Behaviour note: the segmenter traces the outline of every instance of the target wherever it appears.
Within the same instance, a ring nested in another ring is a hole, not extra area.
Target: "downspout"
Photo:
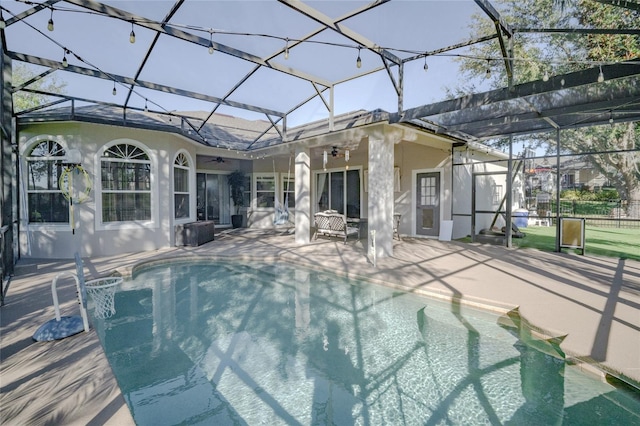
[[[450,191],[450,219],[453,221],[454,218],[453,213],[454,204],[453,203],[454,193],[453,195],[454,185],[454,168],[455,158],[454,156],[455,152],[454,147],[452,144],[451,155],[451,164]]]
[[[476,192],[475,164],[472,160],[471,165],[471,181],[472,179],[471,186],[471,241],[472,243],[476,242]]]
[[[556,183],[555,187],[556,197],[556,246],[555,252],[560,252],[560,212],[560,130],[558,127],[556,130]]]

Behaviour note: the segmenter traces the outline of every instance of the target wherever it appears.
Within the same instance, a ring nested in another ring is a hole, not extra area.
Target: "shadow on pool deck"
[[[640,261],[541,252],[532,250],[407,238],[394,242],[394,256],[378,260],[376,269],[366,256],[367,241],[349,240],[346,245],[335,239],[318,239],[305,246],[297,245],[292,234],[287,231],[232,230],[217,235],[215,241],[196,248],[180,247],[142,253],[84,259],[86,278],[95,278],[117,270],[129,274],[134,265],[142,261],[183,256],[207,257],[212,256],[263,260],[276,258],[372,280],[409,291],[491,308],[504,313],[514,309],[542,335],[559,337],[560,348],[569,357],[597,365],[612,374],[636,385],[640,382]],[[134,424],[94,330],[54,342],[33,342],[31,336],[40,325],[54,317],[50,288],[53,277],[61,271],[76,271],[72,260],[28,260],[18,262],[0,317],[0,423],[9,425],[40,424]],[[58,284],[62,315],[74,315],[78,313],[73,279],[63,279]]]

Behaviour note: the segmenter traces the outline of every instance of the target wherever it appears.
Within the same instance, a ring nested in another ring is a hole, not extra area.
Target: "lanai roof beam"
[[[162,92],[169,93],[201,100],[208,102],[219,103],[233,107],[276,116],[284,116],[282,112],[272,110],[234,101],[225,100],[212,96],[155,83],[138,80],[123,76],[112,74],[99,70],[82,67],[70,64],[64,68],[61,62],[15,52],[7,52],[7,55],[12,59],[33,64],[88,76],[100,78],[128,85],[132,85]]]
[[[265,60],[255,55],[224,45],[203,37],[172,27],[170,23],[159,23],[127,12],[120,9],[90,0],[64,0],[69,3],[104,14],[113,18],[122,20],[128,22],[134,21],[136,25],[189,42],[193,43],[206,47],[212,44],[215,50],[269,68],[306,80],[329,86],[330,83],[321,78],[274,63]]]
[[[432,115],[485,105],[500,101],[537,94],[541,94],[585,85],[597,80],[599,68],[591,68],[560,76],[553,76],[548,82],[536,81],[516,85],[512,91],[501,89],[474,94],[451,100],[443,101],[406,110],[402,113],[400,121],[406,121],[417,118],[427,117]],[[602,70],[608,79],[624,78],[640,74],[640,63],[618,63],[610,65],[602,65]]]
[[[513,61],[512,48],[510,45],[513,34],[513,28],[501,17],[499,13],[488,0],[475,0],[476,4],[487,14],[494,23],[500,46],[508,80],[508,86],[512,88],[513,82]],[[509,42],[505,42],[504,38],[505,34]]]
[[[352,41],[363,47],[376,53],[397,65],[401,64],[402,60],[398,57],[390,52],[384,49],[365,37],[353,31],[328,17],[317,10],[299,1],[289,0],[277,0],[286,5],[312,19],[333,30]],[[378,1],[371,4],[368,8],[371,8],[383,3],[383,1]]]
[[[157,43],[161,33],[156,32],[143,59],[138,68],[135,75],[134,79],[138,79],[144,68],[153,50]],[[171,18],[178,10],[185,0],[178,0],[164,18],[163,22],[168,22]],[[128,94],[126,99],[124,103],[125,106],[128,105],[130,99],[133,92],[134,86],[131,86]]]

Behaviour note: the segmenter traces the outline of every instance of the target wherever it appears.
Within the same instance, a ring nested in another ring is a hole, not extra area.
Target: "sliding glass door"
[[[360,208],[361,203],[360,194],[360,170],[356,169],[354,170],[343,170],[322,172],[318,172],[315,179],[316,187],[316,211],[334,210],[353,218],[359,218],[361,213]]]
[[[226,175],[222,174],[208,173],[197,173],[197,216],[198,220],[209,220],[213,221],[217,224],[226,225],[230,224],[230,215],[231,205],[229,187]]]

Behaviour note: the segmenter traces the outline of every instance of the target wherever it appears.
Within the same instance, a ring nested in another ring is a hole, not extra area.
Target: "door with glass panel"
[[[440,172],[430,172],[428,173],[418,173],[416,181],[416,234],[426,236],[439,236],[440,210]]]

